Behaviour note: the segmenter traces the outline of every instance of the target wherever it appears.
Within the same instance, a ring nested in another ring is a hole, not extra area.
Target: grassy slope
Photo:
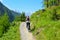
[[[34,35],[35,35],[37,40],[60,40],[60,20],[53,20],[54,15],[53,17],[54,10],[55,8],[57,12],[55,13],[58,15],[60,15],[60,6],[56,6],[58,7],[54,6],[50,8],[46,8],[44,12],[41,10],[37,11],[31,15],[31,21],[33,25],[32,27],[35,27],[35,29],[36,30],[32,31]],[[37,17],[37,15],[38,15],[38,16]]]
[[[1,40],[20,40],[20,37],[19,26],[21,24],[16,22],[14,26],[12,24],[11,26],[8,31],[8,32],[5,33],[0,39]]]

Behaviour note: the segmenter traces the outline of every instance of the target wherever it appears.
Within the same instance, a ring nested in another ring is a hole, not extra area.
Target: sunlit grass
[[[32,23],[35,27],[34,31],[32,31],[35,36],[37,40],[60,40],[60,20],[56,20],[56,19],[55,15],[53,15],[54,13],[54,8],[56,9],[56,13],[58,16],[58,18],[60,14],[59,10],[60,12],[59,8],[60,10],[60,5],[59,7],[51,7],[51,9],[47,8],[44,12],[41,12],[40,10],[36,12],[32,15],[31,16],[31,21]],[[38,14],[38,18],[37,16]],[[54,17],[55,19],[53,19]],[[58,11],[57,12],[57,10],[58,10]]]

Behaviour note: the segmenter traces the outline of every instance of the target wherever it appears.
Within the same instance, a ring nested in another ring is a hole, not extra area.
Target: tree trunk
[[[48,0],[47,1],[47,9],[49,5],[48,3]]]
[[[58,0],[58,4],[60,5],[60,0]]]

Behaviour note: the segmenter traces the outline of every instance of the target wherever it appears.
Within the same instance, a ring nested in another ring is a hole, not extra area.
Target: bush
[[[25,21],[26,19],[25,13],[23,11],[22,14],[20,16],[20,21]]]
[[[12,25],[10,26],[8,31],[5,33],[3,35],[0,39],[1,40],[21,40],[20,37],[20,30],[19,29],[20,21],[19,24],[18,22],[15,23],[18,23],[18,24],[13,25],[15,26]]]
[[[1,30],[0,28],[1,34],[0,35],[1,35],[5,32],[6,32],[10,25],[9,18],[7,14],[5,13],[4,15],[0,17],[0,26]],[[2,34],[2,32],[3,32],[3,33]]]
[[[3,28],[4,30],[3,26],[0,25],[0,37],[1,37],[3,33]]]

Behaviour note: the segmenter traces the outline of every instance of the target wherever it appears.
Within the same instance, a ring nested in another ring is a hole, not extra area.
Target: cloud
[[[1,2],[3,1],[1,0],[0,0]]]

